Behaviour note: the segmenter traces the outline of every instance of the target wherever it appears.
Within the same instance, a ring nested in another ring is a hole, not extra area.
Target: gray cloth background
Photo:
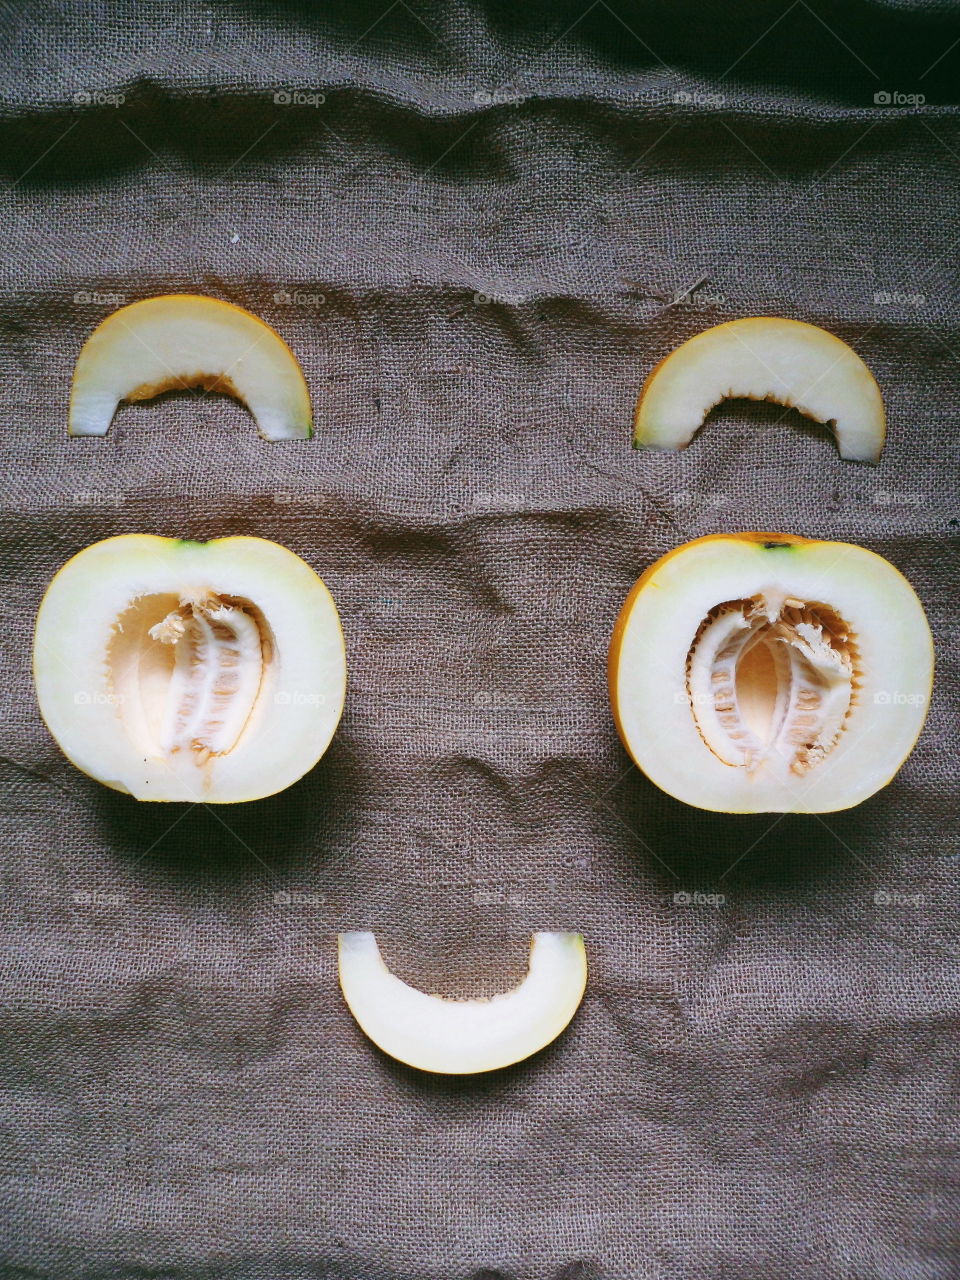
[[[3,457],[0,1276],[28,1280],[947,1280],[960,1274],[957,1099],[956,556],[959,320],[955,282],[960,133],[948,98],[960,61],[960,14],[942,4],[477,4],[140,3],[3,5],[1,442]],[[715,816],[674,803],[632,769],[615,735],[604,686],[607,637],[630,584],[653,559],[691,536],[761,528],[860,542],[891,559],[916,585],[937,636],[939,677],[925,735],[895,782],[859,809],[825,817]],[[225,810],[139,804],[91,782],[64,761],[39,720],[29,677],[32,622],[47,580],[79,547],[124,531],[205,538],[247,532],[284,542],[322,573],[341,609],[351,670],[347,710],[331,751],[303,782],[273,799]],[[190,393],[122,409],[108,439],[68,441],[64,427],[72,366],[85,336],[118,302],[174,290],[200,291],[245,305],[275,325],[301,358],[315,403],[314,441],[267,445],[235,401]],[[822,324],[852,343],[876,372],[890,412],[889,445],[877,469],[841,462],[830,435],[773,406],[723,405],[686,453],[635,454],[630,419],[641,379],[675,344],[719,320],[766,311]],[[335,985],[335,933],[342,927],[374,927],[389,962],[408,980],[448,995],[495,991],[520,976],[531,929],[582,929],[592,978],[576,1022],[550,1049],[514,1069],[466,1081],[421,1075],[384,1058],[353,1024]],[[874,94],[925,95],[927,105],[875,104]]]

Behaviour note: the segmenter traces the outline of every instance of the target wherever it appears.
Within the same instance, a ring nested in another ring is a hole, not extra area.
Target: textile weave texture
[[[957,492],[960,324],[956,292],[959,132],[950,96],[960,60],[960,13],[947,5],[788,0],[446,4],[425,0],[328,5],[217,0],[75,4],[2,4],[0,295],[2,432],[2,960],[0,964],[0,1276],[14,1280],[947,1280],[960,1274],[958,1193]],[[712,815],[672,801],[632,768],[613,727],[604,679],[608,636],[630,585],[655,558],[696,535],[753,528],[861,543],[890,559],[916,586],[936,635],[938,679],[925,733],[895,782],[855,810],[820,817]],[[47,583],[65,560],[92,541],[131,531],[200,539],[251,533],[286,544],[322,574],[343,616],[350,676],[346,713],[328,754],[299,784],[271,799],[227,808],[140,804],[81,775],[62,757],[39,718],[29,674],[33,620]],[[315,439],[269,445],[233,399],[189,392],[122,408],[106,439],[68,440],[66,414],[73,363],[89,331],[121,303],[174,290],[208,294],[245,306],[275,326],[301,359],[315,404]],[[889,410],[889,444],[877,468],[842,462],[829,432],[771,404],[724,403],[685,452],[647,455],[629,448],[635,394],[651,367],[684,339],[721,320],[769,313],[821,324],[852,344],[875,372]],[[587,996],[568,1032],[536,1058],[488,1077],[442,1079],[396,1065],[362,1037],[335,983],[335,933],[372,927],[396,973],[429,991],[463,996],[504,990],[522,974],[532,929],[581,929],[592,967]]]

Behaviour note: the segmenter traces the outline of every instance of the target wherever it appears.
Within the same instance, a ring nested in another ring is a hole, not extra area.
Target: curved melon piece
[[[105,436],[120,401],[146,400],[164,391],[200,387],[233,395],[247,405],[262,436],[269,440],[310,438],[313,428],[308,388],[296,357],[275,331],[248,311],[220,300],[197,295],[170,294],[137,301],[109,315],[90,336],[81,351],[74,370],[67,433],[76,436]]]
[[[96,543],[77,554],[55,575],[40,606],[35,633],[34,672],[39,708],[48,728],[71,763],[100,782],[142,800],[223,803],[257,799],[282,790],[304,775],[323,755],[339,722],[345,697],[346,663],[338,612],[323,582],[301,558],[275,543],[252,537],[232,537],[203,544],[146,535],[124,535]]]
[[[813,420],[833,425],[841,457],[871,463],[880,459],[885,439],[885,413],[878,385],[864,362],[846,343],[820,327],[792,320],[772,317],[753,317],[723,323],[694,336],[665,358],[648,376],[637,403],[634,427],[634,447],[674,450],[687,446],[713,406],[729,397],[767,400],[792,407]]]
[[[341,988],[347,1004],[364,1033],[389,1055],[417,1069],[449,1074],[466,1074],[495,1070],[523,1060],[551,1043],[567,1026],[581,1002],[586,983],[587,965],[583,937],[576,933],[538,932],[532,936],[528,976],[514,989],[486,1000],[455,1001],[431,996],[404,983],[385,967],[373,932],[349,932],[339,936],[339,971]]]
[[[616,623],[609,655],[609,689],[614,716],[624,745],[636,764],[662,790],[693,807],[726,812],[827,812],[857,805],[888,783],[912,750],[926,717],[933,675],[932,639],[923,609],[910,584],[889,562],[862,547],[777,534],[714,535],[684,544],[652,565],[634,586]]]

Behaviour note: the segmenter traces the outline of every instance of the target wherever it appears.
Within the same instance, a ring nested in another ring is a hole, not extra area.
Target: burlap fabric
[[[943,5],[667,4],[353,4],[68,4],[5,6],[2,263],[3,645],[2,1277],[26,1280],[575,1280],[947,1280],[958,1275],[957,1042],[956,654],[958,319],[955,285],[958,133],[949,100],[960,20]],[[604,666],[609,630],[631,582],[656,556],[705,532],[759,528],[861,542],[893,560],[919,590],[938,640],[939,679],[926,733],[895,783],[855,811],[819,818],[714,816],[673,803],[629,766],[608,714]],[[39,719],[30,683],[31,626],[46,583],[67,557],[98,538],[133,531],[201,538],[248,532],[286,543],[323,574],[343,614],[351,676],[347,712],[328,756],[300,785],[264,802],[222,809],[140,805],[83,777],[62,758]],[[85,334],[120,302],[173,290],[201,291],[248,307],[275,325],[302,359],[316,408],[314,441],[267,445],[235,401],[188,394],[121,410],[108,439],[67,441],[70,371]],[[638,455],[628,447],[632,403],[645,372],[682,339],[721,319],[767,312],[819,322],[853,343],[876,372],[890,411],[890,444],[877,469],[841,462],[829,434],[771,406],[725,405],[684,454]],[[587,997],[570,1030],[545,1053],[505,1073],[465,1080],[427,1077],[387,1061],[354,1026],[335,985],[335,932],[372,926],[401,976],[447,995],[497,990],[521,974],[531,929],[582,928],[593,969]]]

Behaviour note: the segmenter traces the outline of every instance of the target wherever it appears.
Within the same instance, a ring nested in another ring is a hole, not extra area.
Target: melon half
[[[625,747],[639,768],[662,790],[693,807],[726,812],[828,812],[858,805],[889,782],[912,750],[927,714],[933,674],[932,640],[924,611],[910,584],[889,562],[862,547],[771,533],[714,535],[686,543],[654,563],[634,586],[617,620],[609,654],[609,688],[614,717]]]
[[[282,546],[256,537],[233,537],[200,544],[147,535],[122,535],[94,544],[73,557],[52,580],[38,612],[34,649],[34,676],[41,715],[63,752],[79,769],[108,786],[142,800],[223,803],[257,799],[282,790],[304,775],[323,755],[339,722],[345,697],[346,667],[343,638],[336,606],[321,579],[303,560]]]

